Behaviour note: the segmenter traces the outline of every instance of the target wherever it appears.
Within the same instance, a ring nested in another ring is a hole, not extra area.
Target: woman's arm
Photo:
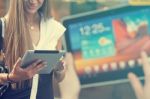
[[[54,73],[53,78],[53,84],[54,96],[56,97],[60,97],[60,94],[59,91],[60,93],[59,88],[60,81],[61,83],[64,79],[66,74],[66,68],[63,64],[63,62],[59,62],[59,63],[56,67],[55,69],[54,67],[53,75]],[[60,37],[57,43],[56,49],[58,50],[62,50],[62,37]]]
[[[78,99],[78,98],[80,91],[80,83],[74,68],[74,64],[72,54],[70,53],[66,53],[66,55],[63,61],[65,62],[65,65],[61,65],[64,67],[63,69],[59,68],[61,70],[57,72],[55,72],[55,76],[57,80],[57,81],[61,82],[59,83],[59,87],[61,96],[62,99]],[[57,49],[57,50],[61,50],[62,48],[62,37],[58,40]],[[59,67],[61,67],[60,65]],[[71,84],[70,82],[71,80]]]
[[[66,68],[64,62],[64,60],[61,60],[58,64],[54,70],[54,78],[57,82],[61,82],[63,80],[65,76]],[[62,50],[62,37],[60,37],[57,44],[56,49],[58,50]]]
[[[57,44],[56,49],[58,50],[62,50],[62,37],[60,37]]]
[[[38,60],[34,62],[28,66],[26,66],[28,67],[24,69],[20,67],[21,63],[21,58],[19,58],[13,67],[12,71],[9,73],[4,73],[0,74],[0,84],[3,84],[9,81],[10,82],[16,82],[29,79],[31,78],[39,71],[45,66],[46,66],[47,63],[41,60]]]

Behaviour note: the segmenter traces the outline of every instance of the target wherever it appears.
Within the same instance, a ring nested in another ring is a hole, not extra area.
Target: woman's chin
[[[37,13],[37,10],[28,10],[27,13],[29,14],[33,14]]]

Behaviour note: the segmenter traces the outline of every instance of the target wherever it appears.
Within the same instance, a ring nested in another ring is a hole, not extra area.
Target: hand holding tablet
[[[21,66],[22,68],[26,68],[26,66],[27,66],[35,61],[35,60],[40,59],[47,62],[47,66],[45,66],[41,71],[40,69],[39,74],[46,74],[51,72],[60,60],[65,54],[66,53],[62,51],[62,52],[54,50],[53,51],[45,50],[30,50],[26,51],[26,52],[24,56],[23,55]]]

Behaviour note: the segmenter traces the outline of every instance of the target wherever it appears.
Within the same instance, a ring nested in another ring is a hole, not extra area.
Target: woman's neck
[[[40,20],[40,16],[39,13],[34,13],[36,14],[26,14],[26,22],[29,23],[33,23],[31,24],[38,22]]]

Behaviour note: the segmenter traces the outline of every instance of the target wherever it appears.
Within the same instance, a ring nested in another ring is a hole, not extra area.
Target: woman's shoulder
[[[52,26],[53,29],[58,31],[59,32],[63,32],[67,29],[61,24],[62,23],[58,21],[53,18],[49,18],[51,19],[48,19],[47,24],[48,26]]]
[[[56,40],[58,40],[64,33],[66,29],[61,23],[53,18],[48,19],[45,23],[46,23],[47,31],[48,31],[47,34],[55,37]]]
[[[49,19],[48,20],[48,24],[54,25],[52,26],[63,27],[63,28],[65,27],[61,24],[62,23],[56,20],[54,19],[56,18],[51,18]]]

